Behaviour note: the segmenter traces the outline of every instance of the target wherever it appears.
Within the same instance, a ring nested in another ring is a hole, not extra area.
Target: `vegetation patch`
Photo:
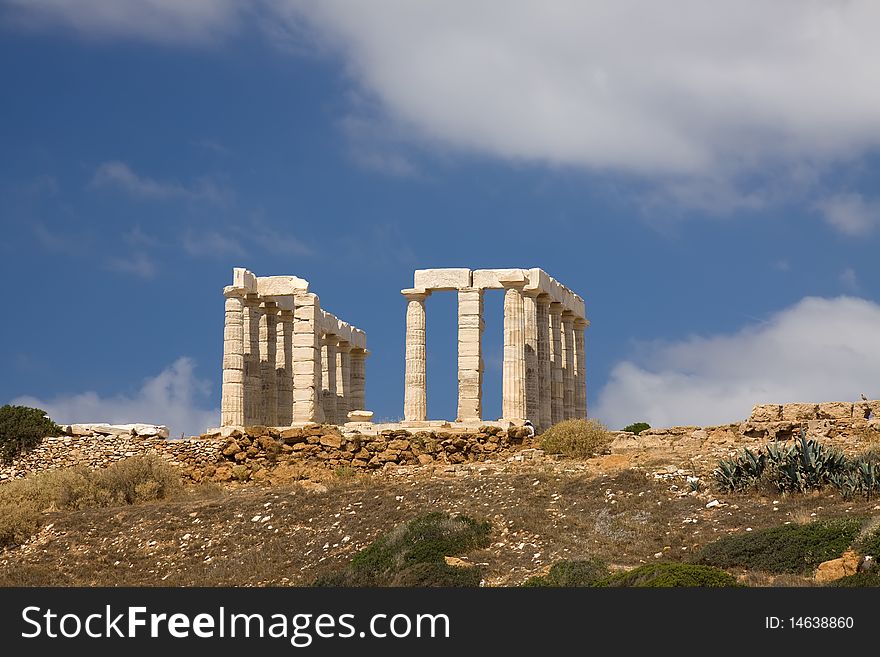
[[[488,546],[490,527],[489,522],[479,522],[467,516],[452,517],[440,512],[432,512],[417,517],[392,529],[355,555],[346,569],[339,573],[319,578],[314,584],[319,586],[479,586],[482,576],[482,568],[447,565],[445,558]]]
[[[595,586],[597,582],[607,577],[609,573],[607,566],[603,561],[594,558],[585,560],[561,561],[553,565],[547,575],[531,577],[522,584],[526,587],[586,587]]]
[[[602,587],[736,587],[741,586],[734,576],[718,568],[704,565],[681,563],[660,562],[643,565],[629,571],[616,573],[599,581],[594,585]]]
[[[859,535],[862,521],[856,517],[822,522],[778,526],[758,531],[731,534],[705,546],[694,559],[697,563],[715,566],[722,568],[741,567],[776,574],[786,573],[799,574],[809,574],[822,562],[840,557]]]
[[[148,455],[125,459],[99,471],[81,467],[52,470],[0,485],[0,548],[21,544],[36,532],[41,525],[44,511],[71,510],[84,508],[134,504],[176,496],[183,488],[178,470],[156,455]]]
[[[638,434],[645,430],[649,429],[650,425],[645,422],[637,422],[627,426],[622,429],[622,431]]]
[[[602,423],[592,419],[569,419],[555,424],[541,435],[541,448],[548,453],[559,454],[579,458],[588,458],[597,453],[601,453],[612,441],[613,437]]]
[[[8,463],[18,456],[36,447],[46,436],[58,436],[62,434],[61,428],[47,416],[45,411],[35,408],[7,404],[0,408],[0,462]]]

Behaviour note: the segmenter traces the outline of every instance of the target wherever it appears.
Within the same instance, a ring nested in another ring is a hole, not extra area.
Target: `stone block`
[[[760,404],[753,407],[749,420],[751,422],[780,421],[782,418],[782,405],[778,404]]]
[[[316,364],[314,360],[295,360],[292,365],[292,369],[294,376],[300,375],[305,376],[312,375],[316,369]]]
[[[233,287],[243,289],[249,293],[253,293],[257,291],[257,283],[255,275],[247,269],[241,268],[233,268]]]
[[[827,402],[818,404],[817,419],[850,419],[853,415],[853,404],[846,402]]]
[[[505,283],[526,283],[527,279],[522,269],[483,269],[479,270],[474,270],[472,275],[473,283],[472,287],[483,289],[499,289],[503,288]]]
[[[458,341],[458,356],[479,356],[481,352],[481,348],[479,343],[475,341],[464,341],[466,342]]]
[[[818,409],[818,405],[814,403],[793,403],[789,404],[784,404],[782,410],[782,419],[786,421],[796,421],[816,419]]]
[[[477,293],[473,293],[472,298],[462,298],[461,294],[459,295],[458,308],[458,312],[459,316],[466,315],[480,315],[483,309],[483,305],[479,297],[477,297]]]
[[[292,296],[298,294],[307,293],[309,284],[307,280],[294,276],[268,276],[257,278],[257,292],[261,297],[282,296]]]
[[[294,348],[299,347],[307,347],[314,348],[315,344],[315,335],[311,332],[294,332],[292,339],[292,345]]]
[[[471,286],[471,271],[467,268],[442,268],[440,269],[428,269],[416,270],[414,273],[414,288],[418,289],[433,290],[456,290],[462,288],[467,288]]]

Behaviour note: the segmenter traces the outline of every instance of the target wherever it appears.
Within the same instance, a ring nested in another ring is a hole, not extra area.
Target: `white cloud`
[[[880,59],[880,40],[875,39],[880,5],[870,0],[823,2],[816,0],[732,0],[708,3],[701,0],[557,2],[550,5],[523,0],[451,3],[438,0],[407,4],[393,0],[353,3],[343,0],[278,0],[274,4],[281,18],[292,20],[295,34],[304,18],[329,46],[341,51],[360,90],[374,97],[382,112],[424,139],[503,158],[638,172],[699,175],[748,169],[760,163],[853,156],[878,145],[880,129],[880,69],[864,63]]]
[[[107,261],[106,266],[109,270],[130,274],[145,279],[152,279],[156,274],[156,262],[145,253],[141,251],[136,251],[128,255],[111,257]]]
[[[243,4],[234,0],[121,0],[4,0],[5,6],[4,18],[9,22],[28,28],[58,27],[71,29],[85,36],[101,38],[129,37],[154,42],[186,45],[212,42],[235,31]]]
[[[880,396],[877,374],[880,369],[880,305],[860,298],[840,297],[831,299],[807,297],[761,324],[745,328],[734,334],[705,337],[690,337],[679,342],[649,344],[638,362],[622,361],[614,367],[590,414],[616,428],[642,419],[657,427],[677,425],[708,425],[744,420],[756,403],[812,402],[856,400],[863,391],[872,398]]]
[[[247,254],[238,241],[216,231],[210,230],[202,232],[198,232],[190,228],[183,236],[182,243],[184,250],[191,255],[199,257],[220,257],[233,256],[240,257]]]
[[[110,397],[102,397],[92,391],[69,395],[62,395],[49,399],[40,399],[30,396],[19,397],[9,403],[41,408],[58,424],[101,422],[122,424],[139,422],[168,425],[172,436],[187,435],[197,435],[209,427],[219,425],[219,409],[211,409],[205,406],[211,391],[210,382],[195,377],[193,360],[187,357],[181,357],[155,377],[146,379],[140,390],[133,396],[118,395]]]
[[[859,287],[859,280],[857,274],[853,268],[849,267],[843,270],[839,276],[840,283],[847,289],[852,292],[858,291]]]
[[[138,198],[153,200],[183,199],[190,200],[200,200],[223,204],[229,196],[227,192],[208,179],[201,179],[191,186],[185,186],[177,182],[159,181],[136,173],[126,163],[118,161],[107,161],[98,166],[89,186],[95,188],[116,188]]]
[[[816,206],[825,221],[831,226],[845,235],[852,236],[863,236],[872,232],[880,220],[880,207],[876,204],[868,201],[859,193],[847,193],[835,195],[817,202]]]

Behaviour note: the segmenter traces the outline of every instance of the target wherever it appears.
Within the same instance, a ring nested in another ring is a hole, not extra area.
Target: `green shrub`
[[[880,559],[880,525],[875,521],[868,524],[853,544],[854,549],[862,555],[870,555],[875,561],[875,565]]]
[[[809,574],[822,562],[839,557],[852,543],[860,532],[861,520],[854,518],[829,521],[778,526],[758,531],[731,534],[705,546],[694,559],[697,563],[716,566],[721,568],[740,567],[776,574],[786,573],[799,574]]]
[[[754,453],[745,447],[735,459],[721,459],[713,472],[713,476],[723,492],[740,492],[750,487],[757,487],[766,466],[767,459],[766,454],[762,452]]]
[[[616,573],[597,582],[595,586],[606,587],[740,587],[735,577],[718,568],[703,565],[680,563],[659,562],[643,565],[629,571]]]
[[[7,463],[12,461],[16,457],[36,447],[45,437],[61,435],[62,431],[53,421],[46,416],[46,412],[40,409],[23,406],[7,405],[0,407],[0,461]]]
[[[561,561],[553,565],[546,576],[537,576],[529,578],[522,585],[528,587],[585,587],[594,586],[596,582],[608,576],[608,570],[606,564],[600,560],[594,558],[586,560]]]
[[[643,431],[650,428],[649,424],[645,422],[637,422],[627,426],[622,429],[622,431],[638,434]]]
[[[541,435],[541,448],[547,452],[581,458],[587,458],[604,449],[612,440],[612,436],[604,425],[594,419],[569,419],[555,424]]]
[[[441,512],[432,512],[417,517],[396,527],[356,554],[345,571],[320,577],[313,584],[317,586],[478,586],[482,577],[482,569],[477,567],[455,567],[446,563],[444,558],[489,545],[490,524],[464,516],[451,517]]]

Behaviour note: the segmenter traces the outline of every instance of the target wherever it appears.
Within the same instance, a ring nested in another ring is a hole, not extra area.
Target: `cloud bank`
[[[705,337],[692,337],[678,342],[649,344],[637,362],[626,360],[615,365],[590,414],[616,429],[636,421],[647,421],[653,426],[722,424],[746,419],[753,404],[858,400],[862,392],[872,399],[880,398],[880,305],[863,299],[843,296],[831,299],[808,297],[775,315],[761,325],[747,327],[734,334]]]
[[[40,399],[30,396],[24,396],[14,399],[10,403],[40,408],[59,424],[102,422],[122,424],[139,422],[168,425],[173,438],[181,434],[198,435],[208,427],[219,426],[220,409],[211,409],[207,406],[211,392],[210,382],[195,377],[195,363],[189,357],[181,357],[156,376],[146,379],[140,390],[132,396],[117,395],[110,397],[102,397],[92,391],[69,395],[62,395],[49,399]]]

